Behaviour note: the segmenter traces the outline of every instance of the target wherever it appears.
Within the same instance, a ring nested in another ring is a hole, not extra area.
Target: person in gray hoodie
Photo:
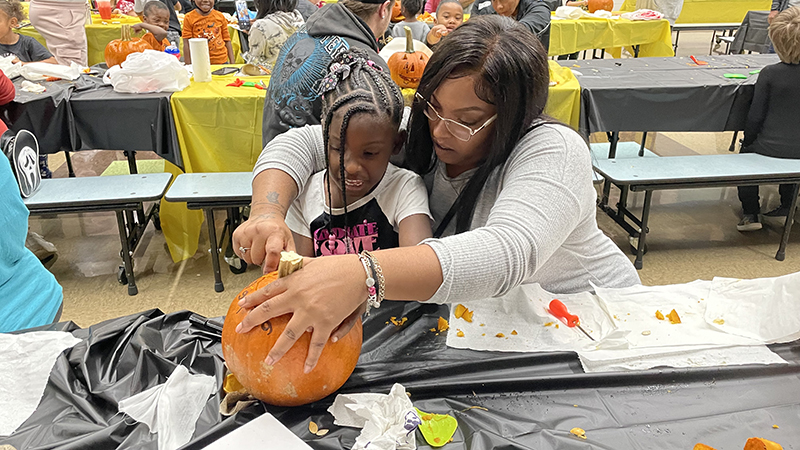
[[[310,17],[305,25],[289,38],[283,46],[276,62],[266,95],[263,116],[262,145],[266,146],[274,137],[292,128],[320,124],[321,110],[321,99],[318,85],[327,73],[330,64],[337,55],[353,47],[364,49],[374,63],[388,72],[388,66],[378,54],[379,49],[376,37],[384,34],[390,21],[394,0],[342,0],[337,3],[324,6]]]

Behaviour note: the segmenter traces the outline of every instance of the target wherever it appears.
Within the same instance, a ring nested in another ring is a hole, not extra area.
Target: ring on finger
[[[239,249],[239,251],[243,254],[247,252],[250,248],[248,248],[240,246]]]

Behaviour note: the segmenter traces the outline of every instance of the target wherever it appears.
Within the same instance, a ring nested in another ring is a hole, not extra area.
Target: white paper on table
[[[51,370],[57,358],[63,352],[81,341],[67,332],[39,331],[16,335],[8,334],[0,334],[0,436],[10,435],[33,414],[39,403],[46,387]]]
[[[276,419],[269,413],[265,413],[203,448],[207,450],[263,449],[300,450],[312,450],[309,446]]]
[[[416,443],[415,430],[421,422],[403,386],[395,382],[388,395],[371,393],[351,394],[339,394],[328,410],[334,417],[334,424],[341,426],[346,426],[362,428],[362,432],[356,439],[353,450],[363,450],[368,446],[370,450],[416,450]]]
[[[708,298],[705,319],[713,327],[733,335],[746,337],[768,343],[788,342],[800,338],[800,272],[779,277],[748,280],[725,278],[714,278],[711,284],[711,293]]]
[[[456,348],[490,351],[529,352],[556,351],[571,351],[594,346],[592,341],[576,328],[569,328],[549,313],[547,309],[551,300],[557,298],[566,304],[571,313],[579,316],[582,328],[588,332],[594,339],[599,340],[616,330],[613,321],[599,303],[597,298],[588,292],[556,296],[546,291],[537,284],[530,284],[514,288],[502,297],[462,303],[465,307],[474,312],[472,324],[461,318],[455,318],[456,304],[451,305],[447,345]],[[464,337],[457,337],[458,330],[463,331]],[[504,337],[497,337],[497,333],[502,333]]]
[[[125,413],[134,419],[147,425],[151,433],[158,433],[158,450],[173,450],[189,442],[195,431],[196,423],[208,399],[217,390],[216,381],[212,376],[190,374],[186,366],[178,365],[165,383],[158,385],[120,401],[118,405],[119,411]]]

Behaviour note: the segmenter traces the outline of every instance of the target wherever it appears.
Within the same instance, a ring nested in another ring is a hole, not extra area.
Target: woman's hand
[[[310,372],[315,366],[329,338],[334,342],[346,335],[364,309],[368,294],[365,282],[366,274],[357,255],[341,255],[307,260],[304,268],[287,277],[279,279],[242,299],[238,304],[244,308],[251,309],[235,331],[239,333],[245,333],[272,318],[289,313],[294,314],[266,358],[266,364],[272,365],[281,359],[285,354],[305,332],[312,332],[310,345],[305,365],[305,373]]]
[[[261,265],[264,274],[277,270],[281,251],[295,251],[295,246],[291,231],[281,216],[275,213],[267,213],[256,216],[252,216],[238,227],[233,234],[233,248],[235,253],[248,264]]]

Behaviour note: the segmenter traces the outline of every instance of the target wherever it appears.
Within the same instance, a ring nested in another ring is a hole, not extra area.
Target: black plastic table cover
[[[783,444],[785,449],[799,448],[800,438],[800,341],[770,347],[788,361],[788,365],[746,366],[682,369],[665,368],[638,372],[584,374],[576,354],[569,352],[533,353],[498,353],[451,349],[445,346],[446,334],[431,332],[440,316],[447,317],[447,306],[387,302],[365,320],[363,351],[356,370],[340,392],[387,392],[394,382],[405,385],[415,405],[426,412],[449,413],[458,419],[459,427],[452,442],[444,449],[690,449],[699,441],[723,450],[742,448],[747,437],[764,437]],[[157,435],[150,434],[147,426],[117,413],[119,401],[165,381],[178,363],[187,366],[191,372],[214,376],[221,387],[223,372],[220,339],[221,319],[208,319],[187,311],[170,314],[153,310],[80,329],[72,323],[55,324],[46,329],[69,331],[83,341],[57,358],[42,400],[33,415],[10,437],[0,438],[0,444],[12,444],[18,449],[157,449]],[[303,407],[279,408],[257,403],[227,419],[218,415],[219,394],[210,398],[197,423],[195,437],[184,449],[199,449],[268,410],[314,449],[350,449],[361,430],[335,426],[327,410],[334,396]],[[320,438],[308,431],[309,419],[332,431]],[[568,433],[572,427],[585,428],[588,438],[584,441]],[[397,328],[389,322],[391,316],[409,318],[405,325]],[[419,448],[428,448],[417,432]]]
[[[699,60],[709,62],[707,66],[698,66],[688,58],[647,58],[579,61],[580,68],[574,68],[583,75],[577,77],[581,87],[581,129],[584,134],[608,131],[670,131],[693,132],[734,131],[743,129],[757,77],[749,73],[779,61],[776,55],[724,55],[711,57],[698,57]],[[724,78],[727,73],[750,75],[746,80]]]
[[[768,34],[768,20],[769,11],[748,11],[742,23],[736,33],[734,40],[731,44],[730,48],[730,52],[735,54],[740,53],[746,50],[761,53],[767,53],[770,45],[770,40]]]
[[[5,120],[12,130],[28,129],[37,137],[41,153],[52,153],[92,149],[141,151],[154,152],[161,157],[181,167],[182,163],[170,101],[171,93],[123,94],[115,92],[112,87],[104,84],[99,76],[82,75],[79,79],[72,81],[40,82],[47,90],[39,95],[21,90],[22,77],[15,78],[16,98],[12,103],[1,108]]]

